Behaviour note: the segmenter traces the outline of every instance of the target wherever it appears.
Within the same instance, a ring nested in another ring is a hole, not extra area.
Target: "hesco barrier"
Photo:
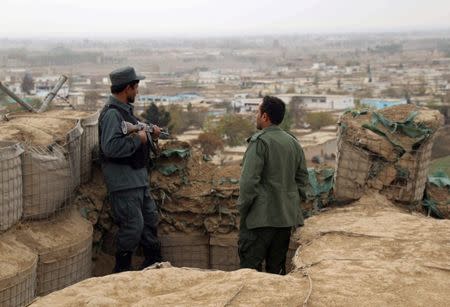
[[[338,141],[337,168],[335,175],[335,184],[334,195],[337,200],[348,201],[359,199],[369,189],[378,190],[392,200],[404,202],[416,202],[422,199],[425,186],[433,142],[437,131],[441,125],[443,117],[438,111],[422,108],[412,105],[401,105],[384,109],[376,112],[362,111],[349,111],[340,118]]]
[[[20,144],[12,142],[0,142],[0,211],[0,231],[5,231],[21,219],[23,208],[23,198],[22,175],[22,164],[21,157],[24,151]]]
[[[40,255],[39,263],[37,271],[37,291],[38,295],[44,295],[63,288],[85,279],[91,277],[92,265],[92,239],[91,237],[77,244],[54,252]]]
[[[83,129],[83,133],[81,139],[81,183],[86,183],[91,179],[92,173],[92,154],[93,150],[98,144],[98,124],[99,110],[97,112],[87,117],[81,119],[81,125]]]
[[[26,219],[32,219],[47,218],[61,210],[70,206],[73,189],[73,182],[71,169],[69,161],[65,154],[65,150],[60,146],[55,144],[44,148],[35,146],[26,148],[23,158],[23,194],[24,198],[23,209],[23,217]]]
[[[92,269],[92,262],[91,258],[92,250],[92,236],[93,230],[91,224],[82,218],[78,211],[72,210],[69,215],[63,215],[58,217],[51,223],[43,225],[39,222],[32,222],[25,224],[23,228],[17,230],[17,239],[38,254],[39,258],[37,269],[37,295],[44,295],[56,290],[60,289],[90,277]]]
[[[232,233],[233,234],[219,235],[212,234],[210,238],[210,268],[216,270],[231,271],[239,269],[239,259],[237,243],[238,241],[238,234]]]
[[[63,146],[66,151],[68,155],[70,166],[72,181],[72,190],[74,190],[80,185],[81,179],[81,174],[80,170],[81,162],[81,137],[83,133],[83,130],[79,121],[78,121],[76,125],[67,135],[65,142]]]
[[[173,265],[179,267],[192,267],[204,269],[209,269],[209,237],[206,235],[198,235],[177,233],[179,234],[160,235],[162,256],[165,261],[169,261]]]
[[[36,271],[38,258],[36,254],[32,253],[30,249],[15,240],[13,235],[3,234],[0,237],[0,306],[10,307],[21,306],[27,306],[35,298],[36,282]]]

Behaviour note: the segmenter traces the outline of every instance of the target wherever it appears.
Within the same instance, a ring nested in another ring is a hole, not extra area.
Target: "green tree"
[[[7,96],[1,89],[0,91],[0,106],[6,106],[7,104]]]
[[[395,98],[400,98],[404,95],[403,94],[401,90],[393,87],[389,87],[381,91],[380,94],[382,97]]]
[[[170,122],[171,122],[171,114],[167,111],[165,110],[164,106],[162,106],[158,107],[155,103],[152,103],[144,112],[142,115],[149,123],[155,124],[161,127],[168,127]]]
[[[323,127],[331,125],[336,124],[336,120],[332,115],[331,113],[325,112],[311,112],[306,114],[306,120],[312,130],[318,130]]]
[[[170,115],[170,124],[169,129],[172,133],[177,134],[181,133],[185,131],[186,131],[189,126],[189,122],[185,112],[183,110],[183,106],[174,104],[169,106],[168,111]]]
[[[313,84],[317,87],[319,85],[320,81],[319,74],[317,73],[315,73],[313,80]]]
[[[294,96],[289,104],[288,108],[287,113],[289,113],[291,124],[298,128],[303,127],[304,127],[305,121],[305,116],[306,112],[304,106],[304,104],[301,97],[295,96]]]
[[[31,92],[34,88],[34,81],[30,73],[26,72],[22,81],[21,87],[23,92],[29,94],[31,94]]]
[[[224,147],[224,142],[220,135],[214,133],[206,132],[201,134],[200,134],[197,139],[193,141],[193,145],[199,145],[203,153],[204,154],[208,155],[212,155],[218,150],[222,150]]]
[[[280,124],[280,128],[286,131],[290,131],[293,121],[292,114],[287,109],[283,120]]]
[[[207,132],[213,133],[219,135],[224,139],[226,144],[232,146],[236,146],[245,144],[245,140],[255,131],[255,126],[253,122],[247,118],[241,115],[235,114],[226,114],[221,118],[217,121],[215,121],[211,118],[205,122],[204,129]]]
[[[192,108],[186,112],[186,117],[188,124],[188,126],[192,126],[196,128],[202,128],[207,115],[207,112],[200,109]]]

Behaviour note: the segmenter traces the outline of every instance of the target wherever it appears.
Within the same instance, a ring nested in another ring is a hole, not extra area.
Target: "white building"
[[[321,95],[299,95],[292,97],[289,103],[297,103],[302,104],[304,108],[313,110],[314,109],[321,109],[340,110],[344,110],[348,108],[354,108],[354,98],[350,96]]]
[[[261,98],[239,98],[235,99],[231,102],[232,106],[235,110],[240,110],[237,112],[241,113],[245,113],[256,112],[258,109],[258,107],[262,100]]]

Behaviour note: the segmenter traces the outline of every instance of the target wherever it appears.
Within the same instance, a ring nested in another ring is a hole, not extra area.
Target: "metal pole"
[[[28,111],[31,112],[36,112],[36,110],[31,106],[27,103],[25,102],[10,90],[4,85],[0,82],[0,89],[13,99],[24,108]]]
[[[37,112],[39,113],[44,112],[47,108],[49,104],[54,98],[63,85],[67,80],[68,79],[67,76],[63,75],[61,75],[57,83],[54,87],[48,94],[45,98],[43,103]]]

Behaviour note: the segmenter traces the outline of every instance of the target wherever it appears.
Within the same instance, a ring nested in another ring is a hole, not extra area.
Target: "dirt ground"
[[[450,221],[427,218],[417,213],[410,213],[395,206],[383,196],[376,193],[370,193],[351,205],[339,208],[335,208],[307,220],[305,226],[297,233],[301,246],[297,252],[294,262],[297,267],[303,269],[298,273],[307,272],[312,281],[313,290],[310,300],[310,306],[442,306],[447,305],[450,299]]]
[[[30,306],[36,307],[43,306],[171,306],[301,306],[306,297],[308,290],[307,279],[290,276],[281,276],[261,273],[251,270],[240,270],[232,272],[213,271],[185,268],[162,268],[111,275],[94,279],[90,279],[40,299]]]
[[[418,213],[412,213],[396,206],[380,194],[371,191],[358,201],[346,206],[335,207],[308,219],[303,227],[295,234],[300,244],[294,259],[296,270],[284,277],[247,270],[227,272],[180,268],[166,268],[131,272],[90,279],[49,295],[36,301],[32,306],[175,306],[299,306],[304,304],[312,306],[445,306],[450,300],[450,221],[428,218]]]

